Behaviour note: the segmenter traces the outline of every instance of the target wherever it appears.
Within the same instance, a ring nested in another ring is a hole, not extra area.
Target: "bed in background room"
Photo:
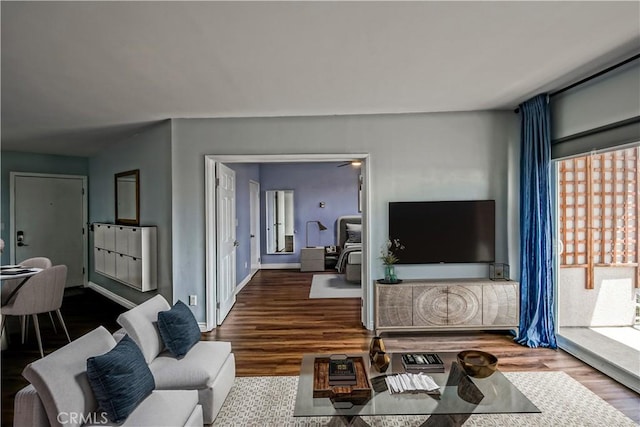
[[[345,273],[345,280],[354,283],[361,283],[362,243],[361,236],[362,232],[361,215],[355,215],[353,216],[342,216],[338,218],[336,230],[337,236],[336,242],[342,249],[336,265],[336,270],[340,273]]]

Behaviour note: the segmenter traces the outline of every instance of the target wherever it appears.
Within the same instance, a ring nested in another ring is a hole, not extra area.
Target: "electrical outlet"
[[[195,295],[190,295],[189,298],[189,305],[192,306],[196,306],[197,304],[197,296]]]

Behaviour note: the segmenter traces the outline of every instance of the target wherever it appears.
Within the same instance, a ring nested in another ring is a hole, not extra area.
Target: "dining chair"
[[[38,314],[56,312],[58,318],[63,328],[69,342],[71,342],[69,335],[60,310],[63,298],[67,273],[67,265],[57,265],[43,270],[30,278],[18,291],[12,299],[0,307],[2,314],[2,319],[0,327],[0,331],[4,330],[6,316],[32,316],[39,348],[42,358],[44,355],[38,319]]]
[[[16,288],[22,283],[23,279],[10,279],[3,282],[0,292],[0,304],[4,305],[8,303],[8,299]],[[39,268],[44,269],[52,267],[52,261],[46,257],[34,257],[23,260],[18,264],[21,266],[27,268]],[[25,315],[20,317],[21,333],[21,340],[24,345],[26,337],[26,333],[28,326],[28,319]],[[54,328],[54,331],[56,331],[52,315],[50,313],[50,318]]]

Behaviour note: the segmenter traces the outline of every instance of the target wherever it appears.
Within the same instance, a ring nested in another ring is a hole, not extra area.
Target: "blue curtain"
[[[557,348],[555,333],[553,273],[552,232],[552,220],[550,174],[551,147],[550,124],[550,113],[547,94],[541,94],[520,105],[521,130],[520,211],[520,262],[521,266],[520,283],[520,315],[518,343],[531,347],[542,347]]]

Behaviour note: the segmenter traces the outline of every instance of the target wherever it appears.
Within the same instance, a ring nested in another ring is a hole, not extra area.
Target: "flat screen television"
[[[471,201],[400,202],[389,202],[389,239],[398,239],[405,248],[396,252],[399,259],[398,264],[466,263],[489,263],[495,261],[495,200],[475,200]]]

